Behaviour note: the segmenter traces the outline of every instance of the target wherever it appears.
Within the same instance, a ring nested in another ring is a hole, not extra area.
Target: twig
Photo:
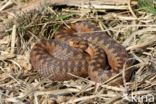
[[[124,41],[122,45],[125,47],[129,46],[130,43],[133,39],[135,35],[139,35],[144,33],[147,32],[156,31],[156,28],[148,27],[143,29],[138,31],[137,31],[132,34],[130,34],[132,35],[128,37],[130,38],[128,38]]]
[[[112,99],[106,103],[104,104],[115,104],[115,101],[122,99],[122,97],[120,96],[118,97],[116,97]]]
[[[43,96],[48,95],[62,95],[66,94],[75,93],[79,92],[81,90],[70,88],[61,90],[47,91],[36,91],[34,94],[34,104],[38,104],[38,96],[41,95],[45,95]]]
[[[111,90],[118,92],[123,92],[125,90],[123,88],[115,87],[116,86],[111,86],[104,84],[102,85],[101,86],[101,87],[106,89]]]
[[[13,25],[12,35],[11,44],[11,54],[14,54],[15,47],[16,39],[16,25]]]
[[[107,0],[78,0],[80,1],[74,0],[70,0],[70,3],[69,0],[47,0],[46,2],[43,0],[42,1],[41,3],[43,4],[46,3],[46,4],[61,5],[74,6],[78,7],[87,8],[102,9],[117,9],[119,10],[128,9],[126,5],[125,5],[127,2],[127,0],[117,1],[119,0],[111,0],[113,1]],[[136,4],[136,2],[131,3],[134,4]],[[114,6],[115,5],[117,6]]]
[[[5,9],[14,4],[15,3],[11,0],[9,0],[7,3],[0,8],[0,12]]]
[[[128,8],[131,13],[133,16],[133,17],[137,18],[137,17],[133,11],[131,7],[131,0],[128,0]]]
[[[17,79],[7,72],[6,71],[6,67],[5,69],[1,67],[0,66],[0,70],[1,70],[5,73],[11,78],[15,81],[20,85],[21,84]]]
[[[108,95],[102,94],[98,94],[96,95],[86,96],[74,99],[72,99],[65,103],[67,103],[67,104],[80,102],[81,101],[89,100],[95,98],[100,97],[104,98],[105,97],[114,97],[114,95],[110,95],[106,94]]]
[[[156,44],[156,39],[154,39],[145,43],[142,43],[135,45],[127,47],[126,50],[134,50],[140,48],[144,48],[151,45]]]

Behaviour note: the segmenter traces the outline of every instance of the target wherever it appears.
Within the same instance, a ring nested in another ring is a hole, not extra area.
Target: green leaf
[[[73,13],[69,14],[63,14],[58,16],[56,20],[65,20],[75,15],[76,14],[71,14]]]
[[[138,4],[139,2],[139,7],[144,10],[151,13],[156,14],[156,0],[139,0]]]

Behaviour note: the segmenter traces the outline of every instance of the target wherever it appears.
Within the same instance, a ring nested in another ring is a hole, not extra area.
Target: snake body
[[[69,27],[63,26],[61,26],[57,33],[54,35],[53,39],[49,40],[42,40],[34,45],[30,54],[30,61],[34,69],[38,71],[41,75],[45,76],[49,76],[50,74],[50,79],[54,80],[55,81],[62,81],[70,79],[71,79],[74,78],[67,73],[71,73],[78,76],[84,77],[89,76],[92,81],[99,82],[104,81],[108,79],[114,75],[115,74],[119,73],[123,67],[124,64],[128,58],[128,54],[123,46],[122,46],[105,33],[100,31],[100,28],[99,28],[93,23],[85,21],[80,21],[82,22],[79,22],[68,24]],[[84,49],[72,47],[68,44],[72,39],[76,39],[83,40],[87,41],[91,50],[91,52],[89,52]]]
[[[50,75],[50,79],[56,81],[61,81],[70,79],[74,78],[66,73],[72,73],[72,74],[80,76],[85,77],[88,75],[88,72],[85,70],[88,69],[88,64],[87,60],[89,60],[89,56],[86,54],[81,52],[81,51],[70,47],[66,44],[56,40],[48,40],[42,39],[42,40],[34,45],[30,55],[30,61],[34,69],[36,70],[42,75],[46,77]],[[82,60],[84,61],[81,61]]]

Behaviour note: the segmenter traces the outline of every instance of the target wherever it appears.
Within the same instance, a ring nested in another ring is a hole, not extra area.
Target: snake
[[[57,32],[53,36],[51,39],[42,39],[33,46],[30,53],[30,62],[33,68],[34,69],[40,74],[54,81],[63,81],[72,79],[76,78],[74,76],[70,75],[70,73],[74,75],[82,77],[87,77],[88,75],[90,79],[96,82],[102,82],[107,80],[118,73],[122,71],[124,63],[128,60],[128,54],[126,50],[123,46],[118,43],[105,32],[101,31],[100,27],[98,27],[95,23],[88,21],[80,21],[73,23],[69,23],[65,25],[61,25]],[[128,73],[129,76],[132,73]]]

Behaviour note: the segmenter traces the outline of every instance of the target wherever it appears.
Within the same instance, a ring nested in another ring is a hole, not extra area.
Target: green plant
[[[138,4],[139,2],[139,7],[144,10],[150,12],[154,14],[156,14],[156,0],[139,0]]]

